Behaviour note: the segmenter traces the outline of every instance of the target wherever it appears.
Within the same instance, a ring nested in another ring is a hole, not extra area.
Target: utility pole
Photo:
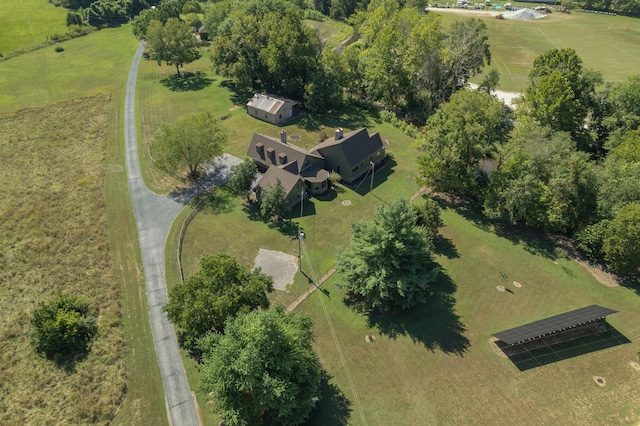
[[[299,244],[298,247],[298,251],[299,269],[302,273],[301,262],[301,243],[304,238],[304,233],[301,232],[300,227],[300,220],[301,220],[303,215],[303,210],[304,194],[305,192],[303,188],[300,195],[301,197],[301,203],[300,201],[301,206],[300,213],[300,218],[298,225],[298,231],[297,235]]]
[[[371,177],[370,192],[372,192],[374,177],[375,169],[375,165],[372,161],[370,162],[372,173]]]

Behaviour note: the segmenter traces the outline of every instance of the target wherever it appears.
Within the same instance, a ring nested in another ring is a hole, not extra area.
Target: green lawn
[[[640,68],[640,20],[621,16],[609,16],[576,12],[569,15],[558,13],[554,13],[539,21],[496,20],[490,13],[447,13],[445,8],[436,10],[442,16],[444,25],[448,25],[455,20],[471,17],[479,17],[487,24],[492,60],[491,68],[496,68],[500,73],[500,90],[521,92],[526,85],[527,76],[535,58],[546,51],[556,48],[573,48],[582,59],[585,67],[594,69],[603,73],[605,81],[619,81],[639,72]],[[478,82],[482,79],[478,77],[472,80]]]
[[[319,35],[322,42],[325,43],[326,47],[334,47],[336,46],[345,40],[351,35],[353,31],[352,27],[342,22],[326,19],[323,21],[305,20],[306,25],[318,30]]]
[[[75,291],[77,281],[83,281],[92,295],[101,288],[92,277],[96,271],[89,256],[95,245],[101,252],[96,264],[109,261],[111,268],[102,279],[109,282],[111,290],[99,292],[100,304],[114,304],[122,310],[122,316],[107,323],[114,329],[104,336],[120,334],[120,342],[100,343],[101,359],[111,351],[117,354],[102,365],[92,360],[93,373],[81,364],[77,372],[59,380],[50,378],[55,371],[42,371],[44,367],[23,353],[16,368],[8,361],[2,364],[6,368],[21,369],[9,379],[4,375],[1,401],[13,409],[0,409],[3,423],[13,424],[32,415],[31,424],[82,422],[83,417],[98,412],[100,421],[118,424],[163,424],[167,422],[164,395],[150,331],[144,279],[124,168],[123,125],[122,115],[126,78],[137,44],[128,26],[93,33],[88,36],[62,43],[66,51],[57,54],[52,47],[31,52],[0,63],[0,112],[9,117],[27,114],[26,108],[38,108],[43,118],[30,118],[23,133],[25,142],[43,125],[45,137],[32,147],[21,147],[22,155],[14,161],[3,155],[3,188],[9,188],[15,185],[34,185],[39,180],[14,178],[9,172],[15,168],[45,179],[44,194],[30,198],[33,206],[24,218],[35,233],[34,248],[51,240],[49,233],[76,215],[90,212],[106,224],[97,220],[90,226],[81,226],[82,230],[91,234],[78,240],[77,247],[84,254],[77,256],[78,262],[67,272],[72,276],[76,268],[85,268],[72,279],[60,279],[52,274],[45,282],[30,275],[27,298],[15,300],[2,295],[4,324],[10,325],[8,318],[17,318],[12,326],[21,345],[25,344],[23,330],[27,323],[32,299],[44,297],[44,292],[33,290],[48,283],[48,293],[57,289]],[[98,188],[98,205],[89,197],[70,200],[59,198],[49,206],[45,202],[61,186],[70,190],[87,187]],[[42,260],[51,263],[53,271],[73,261],[65,251],[53,251]],[[98,114],[83,103],[88,99],[101,99],[106,113]],[[62,206],[53,227],[46,215],[57,202]],[[5,340],[8,336],[3,332],[3,356],[12,357],[18,355]],[[104,381],[118,387],[118,395],[97,387]],[[3,197],[2,215],[11,212],[12,199]],[[43,393],[28,390],[46,380]],[[125,372],[119,376],[108,374],[115,365]],[[60,168],[67,171],[60,174],[61,185],[51,172]],[[17,216],[9,228],[19,230]],[[16,292],[22,287],[8,285],[3,287]],[[11,275],[3,262],[0,273]],[[50,146],[56,147],[51,153],[40,152]],[[66,403],[57,399],[71,393]],[[15,145],[8,148],[10,153],[17,153]],[[5,137],[0,137],[0,146],[9,140]],[[7,131],[0,134],[16,136]],[[71,408],[85,413],[70,412]]]
[[[3,0],[0,10],[0,53],[6,56],[12,52],[18,50],[28,49],[43,42],[50,36],[56,33],[62,34],[67,31],[66,20],[67,10],[63,8],[54,6],[46,0]]]
[[[370,321],[345,307],[342,293],[332,280],[326,286],[329,296],[317,292],[300,306],[299,312],[311,315],[315,323],[316,348],[333,381],[351,402],[349,424],[369,424],[634,424],[640,417],[640,408],[636,402],[640,397],[640,374],[628,362],[636,360],[640,298],[627,288],[608,288],[595,281],[586,270],[576,263],[563,258],[555,259],[553,250],[532,255],[529,238],[514,232],[506,232],[503,237],[464,216],[468,213],[448,206],[443,215],[446,226],[442,231],[448,243],[439,246],[442,253],[437,258],[444,272],[439,298],[399,317],[372,317]],[[609,323],[632,342],[523,371],[519,370],[511,361],[496,354],[487,341],[495,332],[594,303],[621,311],[608,319]],[[340,408],[340,397],[328,401],[313,424],[327,424],[326,417]],[[329,331],[328,318],[334,328],[346,368],[342,364],[337,347]],[[593,381],[593,375],[606,378],[606,386],[600,387]],[[365,336],[370,333],[376,337],[375,343],[365,343]],[[496,285],[504,285],[514,293],[497,291]],[[513,280],[522,283],[521,289],[512,285]],[[320,298],[324,299],[327,310],[325,315]]]

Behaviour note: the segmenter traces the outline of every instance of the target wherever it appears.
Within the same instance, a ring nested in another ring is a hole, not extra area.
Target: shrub
[[[64,48],[63,47],[58,45],[58,46],[55,47],[55,51],[58,52],[63,52],[64,50]]]
[[[48,303],[41,302],[32,314],[30,323],[31,327],[30,334],[31,342],[37,352],[44,354],[48,358],[60,361],[65,358],[85,353],[88,349],[89,343],[97,331],[96,319],[91,315],[88,303],[74,295],[59,295]]]

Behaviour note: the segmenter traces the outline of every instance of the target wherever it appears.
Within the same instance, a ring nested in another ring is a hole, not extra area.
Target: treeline
[[[394,0],[380,0],[353,3],[347,8],[342,1],[314,2],[315,9],[303,1],[248,0],[244,1],[224,0],[206,5],[204,23],[211,41],[211,59],[217,72],[232,79],[240,89],[263,91],[302,100],[307,111],[324,112],[341,108],[346,100],[380,102],[390,109],[408,111],[423,119],[445,101],[471,77],[477,74],[490,60],[485,24],[475,19],[457,22],[446,30],[436,15],[423,13],[414,3]],[[355,42],[338,49],[324,48],[316,31],[308,27],[303,21],[310,11],[330,13],[339,6],[353,28]]]
[[[453,193],[474,199],[481,203],[488,218],[532,227],[547,232],[572,236],[577,248],[590,259],[605,262],[615,271],[625,274],[637,275],[640,264],[640,165],[640,75],[631,76],[627,81],[602,86],[602,77],[592,70],[584,69],[581,60],[572,49],[556,49],[543,54],[534,61],[527,88],[514,113],[486,92],[459,91],[432,115],[416,141],[423,153],[419,160],[422,179],[437,191]]]
[[[640,16],[640,0],[586,0],[584,1],[575,2],[583,9],[610,12],[637,17]]]

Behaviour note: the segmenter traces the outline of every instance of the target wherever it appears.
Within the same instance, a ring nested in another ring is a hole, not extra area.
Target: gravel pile
[[[545,15],[533,10],[528,8],[524,8],[516,11],[508,12],[504,13],[503,16],[505,19],[522,20],[530,20],[541,19],[545,17]]]

